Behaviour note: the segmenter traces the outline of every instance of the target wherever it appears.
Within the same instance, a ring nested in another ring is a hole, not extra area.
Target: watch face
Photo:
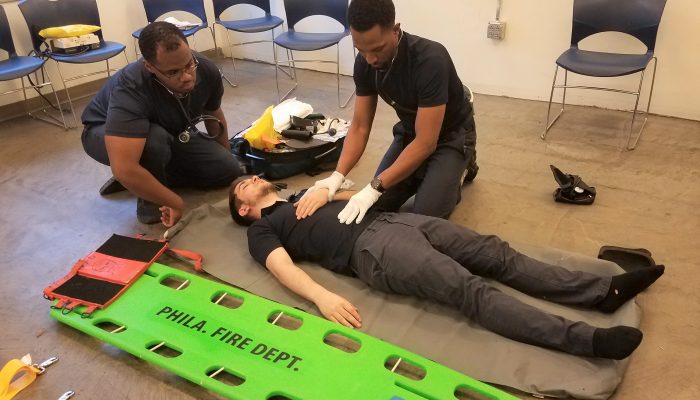
[[[380,179],[375,177],[371,182],[371,184],[370,184],[372,188],[380,192],[384,191],[383,190],[382,183]]]

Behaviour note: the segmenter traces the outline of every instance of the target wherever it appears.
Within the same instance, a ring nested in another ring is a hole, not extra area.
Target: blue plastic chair
[[[78,124],[71,98],[66,83],[69,81],[106,72],[109,77],[112,70],[109,65],[109,59],[123,53],[128,65],[128,61],[123,44],[104,40],[101,29],[95,33],[100,41],[100,47],[80,53],[68,55],[50,52],[46,45],[44,39],[38,33],[41,29],[74,24],[85,24],[101,26],[96,0],[63,0],[59,1],[43,0],[22,0],[18,4],[29,28],[35,53],[48,57],[56,62],[58,71],[65,90],[73,117],[75,123]],[[80,75],[64,79],[60,67],[60,63],[79,64],[86,64],[105,61],[107,66],[105,70]]]
[[[274,41],[274,29],[282,25],[284,21],[280,18],[271,14],[269,0],[213,0],[215,19],[215,23],[226,29],[225,35],[228,46],[231,52],[231,58],[234,74],[234,82],[233,86],[237,86],[236,81],[236,67],[233,55],[233,47],[242,45],[268,42],[272,43],[273,53],[276,52]],[[253,18],[233,20],[225,20],[221,18],[223,13],[232,7],[238,5],[251,5],[260,9],[264,12],[264,16]],[[271,40],[259,40],[235,43],[231,44],[229,36],[230,31],[245,33],[255,33],[271,31]]]
[[[142,0],[146,14],[148,24],[156,21],[161,17],[170,12],[181,11],[187,12],[194,15],[201,21],[199,25],[182,31],[185,37],[192,36],[195,41],[192,48],[196,46],[196,38],[194,34],[201,30],[209,27],[209,25],[204,6],[203,0]],[[137,54],[139,53],[137,41],[143,28],[140,28],[132,33],[134,40],[135,49]],[[213,38],[214,38],[213,30],[210,30]]]
[[[636,147],[647,119],[652,95],[658,58],[654,57],[654,51],[657,33],[666,0],[574,0],[571,47],[560,55],[556,62],[556,67],[550,97],[544,131],[540,136],[544,140],[548,132],[564,111],[567,88],[603,90],[632,95],[636,97],[626,148],[631,151]],[[578,45],[580,41],[594,34],[603,32],[621,32],[635,37],[648,48],[645,54],[626,54],[590,51],[579,49]],[[639,88],[635,91],[624,90],[602,87],[576,86],[567,85],[568,72],[595,77],[616,77],[640,73]],[[652,81],[646,111],[638,113],[644,115],[644,120],[634,141],[632,141],[634,123],[638,112],[638,106],[645,72],[652,59],[654,63]],[[555,88],[563,88],[562,108],[553,121],[549,122],[553,93]],[[564,85],[556,85],[557,73],[560,66],[564,71]]]
[[[346,101],[341,103],[340,88],[339,45],[340,41],[350,34],[347,16],[348,0],[284,0],[288,31],[277,36],[274,40],[275,44],[291,51],[315,51],[335,45],[337,49],[337,56],[336,61],[320,60],[301,60],[295,61],[292,56],[290,60],[293,66],[297,62],[312,62],[335,63],[337,67],[338,106],[344,108],[355,93],[354,89]],[[331,17],[343,25],[344,30],[340,32],[328,33],[320,33],[300,32],[295,30],[295,25],[306,17],[320,15]],[[280,101],[284,99],[297,88],[298,82],[294,73],[294,85],[285,95],[280,97]],[[279,83],[277,70],[280,66],[275,54],[277,91],[279,97]]]
[[[21,79],[21,88],[19,88],[0,93],[0,95],[5,95],[22,91],[23,93],[25,110],[30,117],[63,127],[68,129],[62,110],[59,105],[58,107],[61,117],[61,121],[48,113],[44,105],[44,101],[43,95],[40,90],[45,86],[50,86],[58,105],[60,103],[57,94],[51,81],[47,80],[40,84],[38,82],[37,70],[41,70],[42,76],[46,77],[47,75],[44,68],[45,60],[39,57],[27,56],[17,56],[7,16],[4,7],[0,6],[0,49],[5,50],[8,54],[8,59],[0,61],[0,81],[11,81],[17,79]],[[49,119],[39,117],[34,115],[28,110],[26,88],[33,88],[39,93],[39,97],[42,104],[42,111]],[[25,86],[24,77],[34,73],[37,84],[34,84],[29,78],[30,86]]]

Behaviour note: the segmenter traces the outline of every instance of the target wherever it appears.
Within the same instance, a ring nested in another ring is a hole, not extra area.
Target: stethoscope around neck
[[[192,119],[180,100],[191,95],[188,93],[183,96],[179,96],[176,94],[155,77],[153,78],[173,97],[178,105],[178,107],[187,122],[187,126],[179,133],[177,137],[180,142],[184,144],[189,142],[192,136],[197,134],[209,140],[216,139],[224,130],[224,124],[217,118],[211,115],[203,114]],[[207,130],[205,125],[206,121],[215,121],[219,126],[218,134],[210,134]]]
[[[391,72],[396,58],[397,58],[401,41],[403,37],[403,30],[401,30],[400,35],[398,41],[396,53],[392,58],[390,62],[389,66],[385,71],[380,81],[379,78],[379,70],[375,70],[375,87],[379,95],[391,106],[397,110],[406,113],[413,114],[417,114],[417,110],[412,109],[403,106],[392,99],[383,89],[387,79]]]

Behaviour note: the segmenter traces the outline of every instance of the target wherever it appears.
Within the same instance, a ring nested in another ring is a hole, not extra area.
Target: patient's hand
[[[344,298],[330,291],[325,291],[316,302],[316,304],[323,316],[331,321],[336,322],[351,328],[361,328],[361,318],[358,311],[353,304]]]
[[[324,188],[311,191],[312,190],[307,190],[307,191],[298,202],[293,205],[296,207],[296,216],[298,220],[303,219],[313,214],[317,210],[328,203],[328,189]]]
[[[182,210],[172,207],[162,206],[158,209],[161,213],[161,221],[164,226],[168,228],[172,227],[176,223],[179,221],[182,216],[183,212]]]

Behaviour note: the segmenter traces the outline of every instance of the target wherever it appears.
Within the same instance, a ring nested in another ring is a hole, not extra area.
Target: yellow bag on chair
[[[259,119],[253,123],[252,127],[242,136],[250,143],[251,147],[262,150],[269,150],[274,149],[277,144],[281,143],[280,138],[280,134],[274,130],[274,123],[272,113],[273,106],[269,106]]]
[[[84,35],[95,32],[101,29],[100,26],[81,24],[75,24],[71,25],[68,25],[56,27],[49,27],[41,30],[38,33],[40,36],[46,39],[51,38],[60,38],[75,37]]]

